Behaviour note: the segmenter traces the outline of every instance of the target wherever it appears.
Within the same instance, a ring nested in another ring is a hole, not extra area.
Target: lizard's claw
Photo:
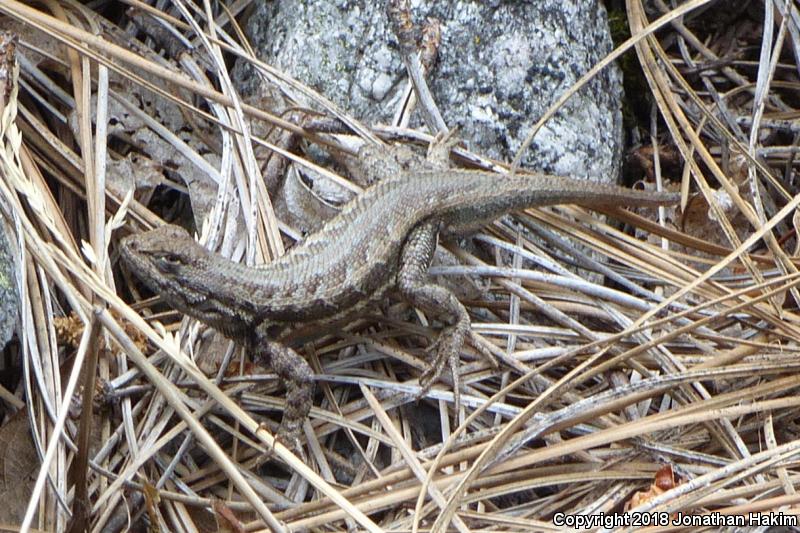
[[[308,462],[298,431],[292,431],[285,428],[282,422],[271,444],[265,445],[265,450],[260,459],[258,464],[262,464],[272,458],[275,451],[275,443],[279,443],[287,447],[305,463]],[[263,421],[259,425],[259,429],[269,430],[268,426]]]
[[[473,331],[470,329],[468,336],[469,342],[488,363],[495,369],[499,368],[500,365],[497,359],[488,346],[489,343]]]
[[[415,400],[419,400],[425,396],[430,390],[433,384],[441,375],[443,363],[439,363],[438,346],[438,340],[424,350],[427,353],[437,352],[437,358],[430,364],[427,367],[420,376],[418,380],[421,388],[415,396]]]
[[[447,327],[442,331],[432,345],[425,350],[436,353],[435,359],[419,378],[421,389],[416,396],[417,401],[428,393],[433,383],[440,377],[446,366],[450,366],[456,411],[460,408],[460,376],[458,372],[459,356],[460,349],[464,342],[465,338],[464,328],[455,325]]]
[[[260,457],[257,458],[255,467],[257,467],[265,463],[271,459],[273,455],[274,451],[274,444],[277,439],[274,439],[271,444],[266,444],[263,452]],[[265,422],[261,421],[258,426],[256,433],[262,430],[269,433],[271,431],[269,427]]]

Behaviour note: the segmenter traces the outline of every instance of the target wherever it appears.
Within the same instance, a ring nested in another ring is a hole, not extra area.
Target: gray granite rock
[[[604,7],[598,0],[469,1],[441,2],[420,0],[412,2],[414,20],[418,25],[428,17],[436,17],[442,23],[442,38],[437,65],[428,80],[447,125],[461,127],[460,135],[479,153],[508,161],[547,106],[612,49]],[[389,29],[384,2],[349,0],[283,0],[259,3],[246,27],[260,57],[314,88],[366,123],[389,122],[407,82],[396,39]],[[621,75],[614,66],[606,70],[572,100],[538,135],[524,159],[526,166],[548,172],[578,176],[605,181],[616,181],[621,157]],[[249,68],[237,67],[235,77],[243,94],[256,93],[260,83]]]
[[[0,350],[11,339],[17,323],[19,302],[15,278],[15,264],[12,249],[9,243],[5,224],[0,216]]]

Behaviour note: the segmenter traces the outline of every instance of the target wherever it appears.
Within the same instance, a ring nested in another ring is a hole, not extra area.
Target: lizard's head
[[[153,230],[124,238],[120,244],[120,255],[131,271],[170,306],[211,326],[225,334],[236,337],[249,330],[258,310],[250,305],[253,291],[246,285],[250,278],[246,273],[237,274],[236,270],[239,265],[210,252],[194,240],[185,229],[173,225],[166,225]]]
[[[211,268],[211,255],[182,228],[174,225],[165,225],[147,232],[125,237],[120,244],[120,254],[130,271],[140,279],[156,294],[161,296],[172,306],[186,313],[199,318],[200,308],[207,299],[207,286],[196,281],[206,279],[206,274]]]

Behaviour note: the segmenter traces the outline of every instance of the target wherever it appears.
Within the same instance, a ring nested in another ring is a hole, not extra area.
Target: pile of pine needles
[[[474,239],[484,254],[450,248],[458,262],[431,270],[445,282],[475,284],[473,296],[461,298],[472,312],[474,330],[492,345],[503,365],[493,369],[466,347],[461,368],[464,389],[459,413],[447,383],[438,383],[424,401],[414,402],[432,331],[396,302],[394,312],[369,317],[300,348],[319,375],[315,407],[306,429],[308,460],[304,462],[279,445],[266,457],[283,404],[282,385],[195,322],[170,311],[117,264],[115,246],[121,235],[159,225],[164,183],[123,182],[109,170],[146,138],[157,139],[228,188],[245,220],[251,257],[263,261],[280,253],[285,243],[259,175],[248,124],[255,119],[300,132],[270,109],[257,109],[241,101],[232,86],[223,58],[248,57],[265,82],[287,95],[297,94],[358,132],[367,131],[319,95],[256,59],[234,21],[245,2],[209,21],[209,11],[182,5],[182,19],[161,18],[194,44],[194,56],[171,63],[77,1],[47,1],[41,10],[8,0],[0,1],[0,29],[19,33],[19,42],[3,37],[5,79],[0,119],[0,204],[19,249],[21,396],[2,390],[8,413],[2,431],[23,414],[32,439],[31,491],[6,501],[30,525],[49,530],[120,530],[147,517],[153,526],[172,531],[253,528],[403,530],[554,530],[561,515],[607,516],[629,509],[649,513],[642,525],[664,525],[663,517],[741,515],[751,512],[796,513],[800,441],[794,413],[800,413],[800,326],[794,169],[798,143],[799,12],[789,1],[733,2],[690,1],[673,10],[656,0],[661,13],[646,13],[640,0],[627,0],[625,16],[632,35],[597,70],[626,52],[648,88],[644,144],[632,154],[644,174],[683,193],[683,211],[636,214],[616,209],[604,221],[589,212],[567,207],[531,210],[487,227]],[[183,140],[154,116],[165,105],[218,141],[216,160],[200,154],[198,139]],[[120,109],[138,121],[135,139],[109,129]],[[562,265],[576,265],[602,282],[587,282]],[[611,222],[622,221],[651,235],[647,241]],[[224,210],[211,210],[217,230],[229,223]],[[200,353],[217,352],[218,360],[201,362]],[[146,166],[132,162],[137,181]]]

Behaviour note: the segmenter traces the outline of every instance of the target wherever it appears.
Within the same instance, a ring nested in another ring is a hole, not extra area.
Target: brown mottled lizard
[[[172,307],[214,328],[263,359],[287,386],[287,405],[278,435],[282,441],[297,447],[299,431],[312,405],[313,385],[310,366],[296,351],[281,342],[281,335],[298,323],[312,323],[342,316],[355,316],[370,304],[380,301],[389,289],[396,289],[410,304],[435,314],[446,324],[437,339],[435,364],[420,380],[425,388],[438,377],[447,361],[455,374],[461,346],[472,337],[468,312],[450,291],[427,280],[426,275],[440,232],[462,233],[466,228],[476,228],[508,212],[531,207],[569,203],[587,207],[620,206],[659,206],[678,202],[678,194],[639,191],[568,178],[537,174],[506,175],[482,171],[448,169],[395,150],[363,150],[364,168],[376,175],[376,182],[349,203],[319,231],[272,263],[255,267],[235,263],[202,247],[184,229],[170,224],[121,240],[121,256],[140,279]]]

